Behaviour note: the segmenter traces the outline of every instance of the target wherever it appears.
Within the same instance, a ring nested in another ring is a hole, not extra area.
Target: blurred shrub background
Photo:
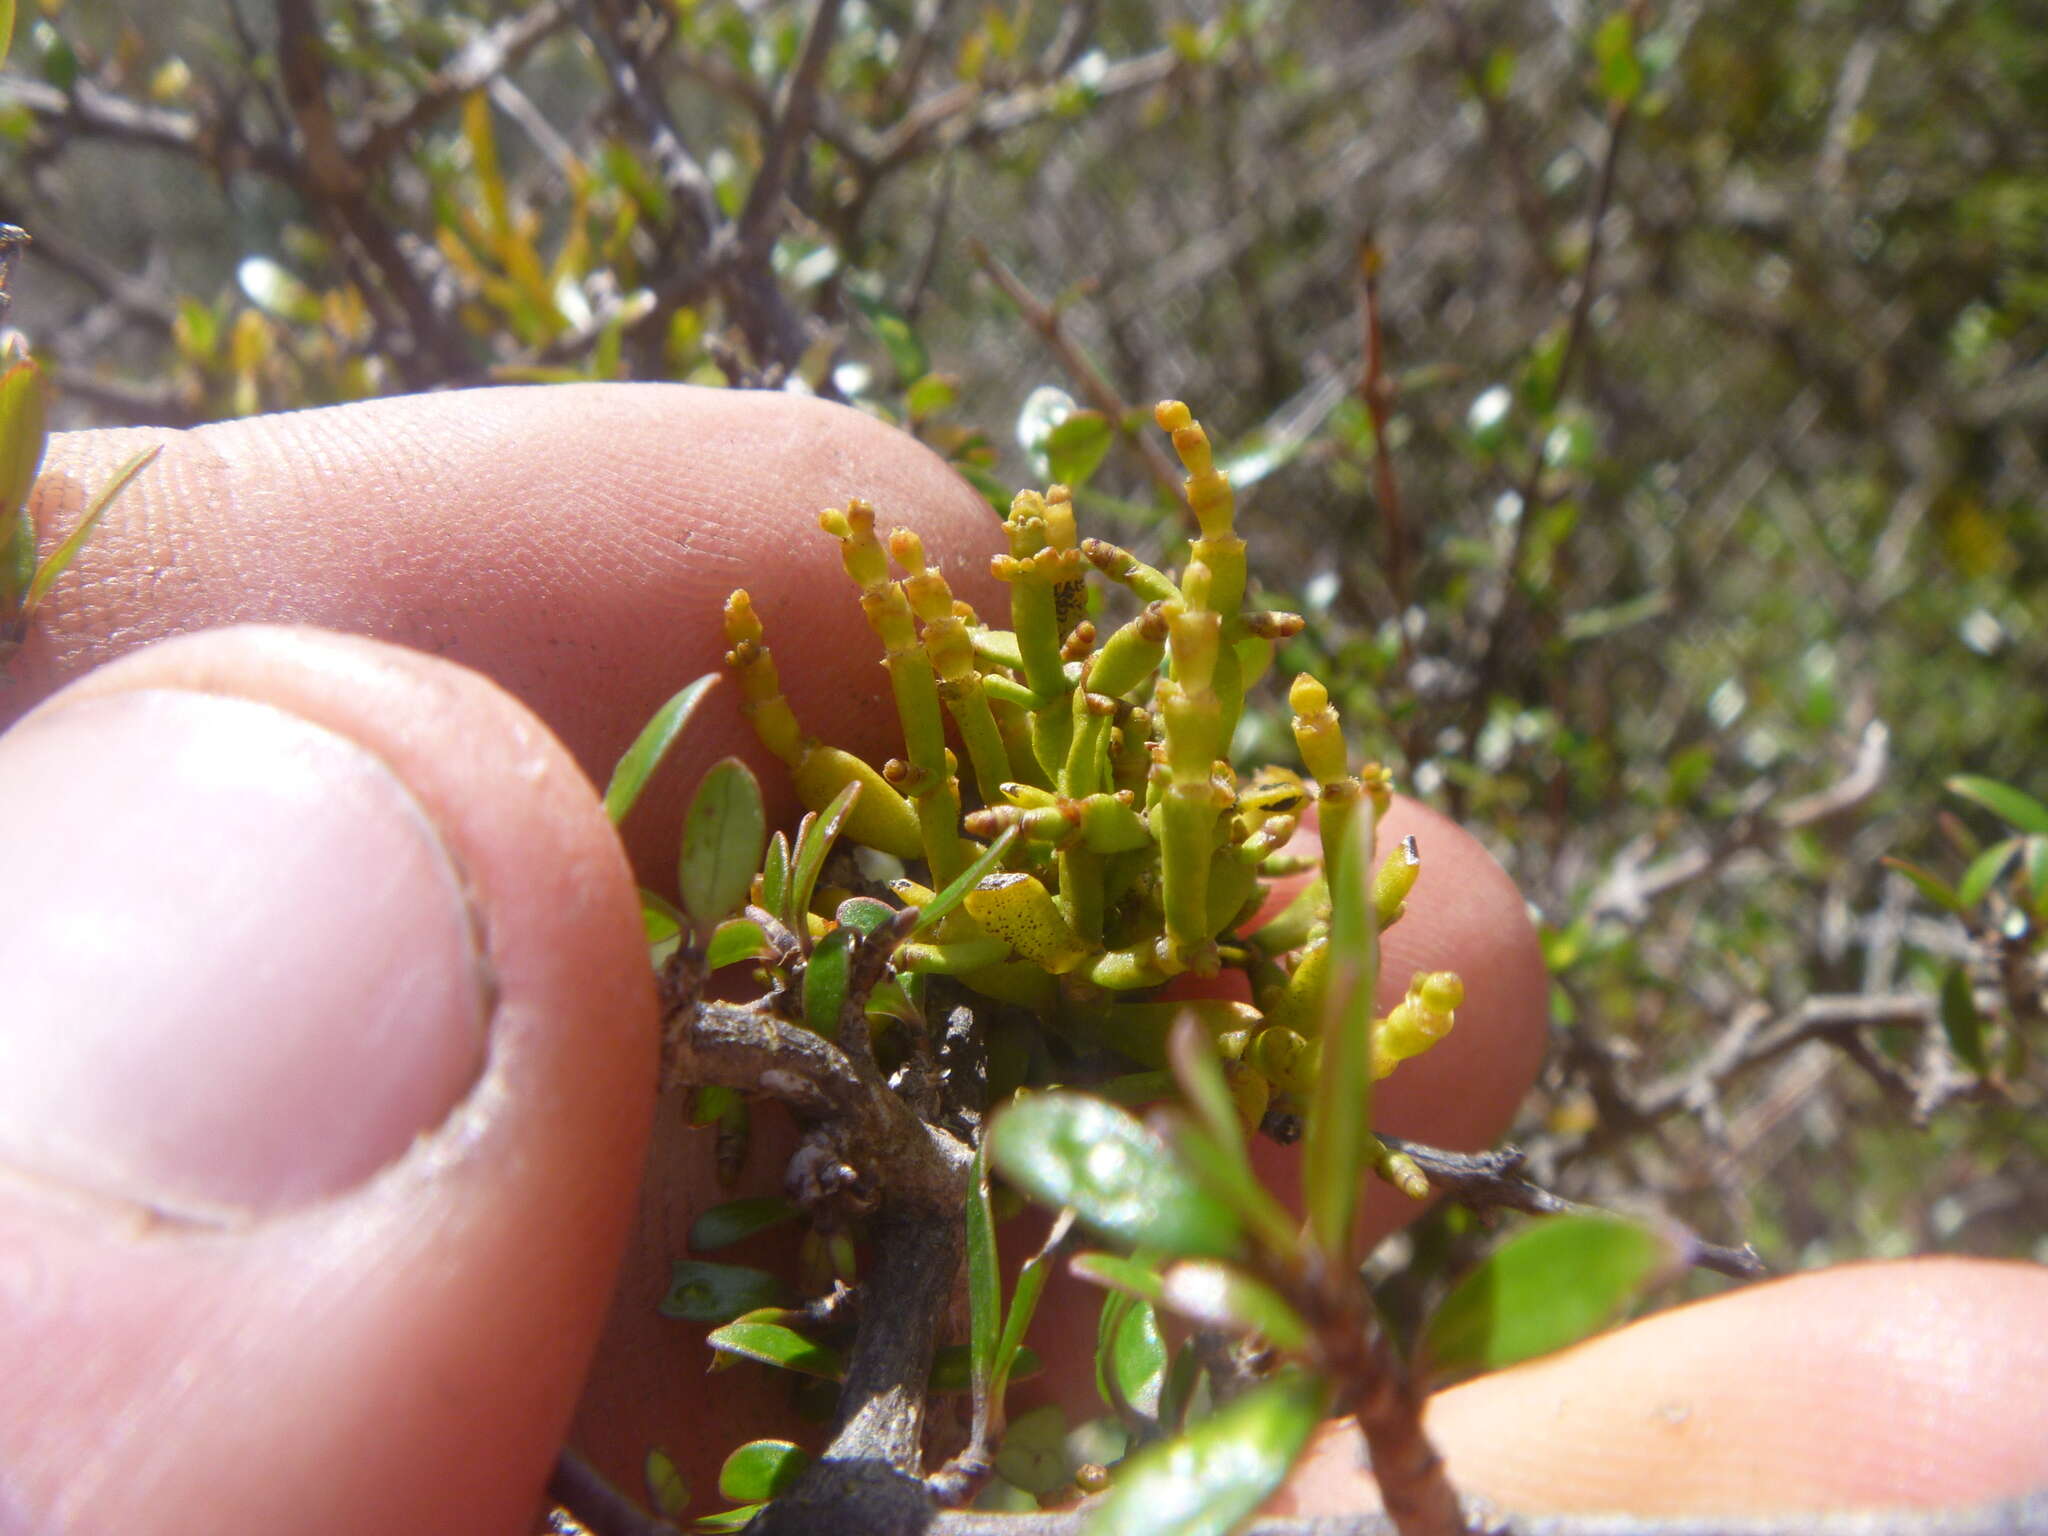
[[[1782,1266],[1935,1249],[2048,1257],[2038,932],[2048,913],[2048,825],[1944,908],[1880,859],[1899,853],[1952,883],[1999,821],[1941,788],[1958,771],[2048,790],[2048,20],[2036,0],[1541,0],[1200,0],[409,3],[404,0],[26,0],[0,98],[0,215],[31,230],[13,318],[59,379],[64,424],[177,423],[458,384],[637,378],[812,390],[905,423],[989,489],[1066,477],[1098,531],[1158,555],[1182,535],[1166,461],[1132,408],[1184,396],[1229,449],[1259,580],[1312,619],[1289,665],[1315,665],[1407,786],[1472,824],[1540,908],[1555,973],[1556,1058],[1524,1129],[1539,1174],[1569,1192],[1659,1205]],[[1288,758],[1272,709],[1248,722],[1246,752]],[[1457,1251],[1460,1217],[1442,1216],[1411,1240],[1427,1256]]]

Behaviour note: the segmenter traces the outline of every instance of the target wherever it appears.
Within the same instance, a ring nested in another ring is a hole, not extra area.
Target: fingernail
[[[461,877],[421,806],[385,764],[342,736],[263,703],[163,689],[105,696],[33,715],[0,743],[0,1160],[31,1175],[194,1217],[275,1212],[355,1187],[442,1121],[473,1085],[484,1060],[489,1013],[486,970]]]

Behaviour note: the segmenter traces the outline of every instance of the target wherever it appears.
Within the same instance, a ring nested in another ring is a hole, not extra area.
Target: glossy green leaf
[[[717,1329],[707,1336],[707,1341],[715,1351],[835,1381],[844,1375],[843,1361],[835,1350],[809,1339],[782,1324],[741,1319]]]
[[[749,1504],[695,1518],[692,1522],[691,1530],[713,1536],[742,1531],[755,1520],[764,1506],[759,1504]]]
[[[788,910],[792,931],[799,932],[809,909],[820,872],[862,788],[857,780],[846,784],[822,812],[806,815],[800,825],[797,841],[792,851]]]
[[[46,445],[47,392],[38,364],[24,357],[0,371],[0,513],[10,514],[26,506]]]
[[[1321,1377],[1289,1373],[1252,1389],[1178,1438],[1151,1447],[1129,1460],[1084,1527],[1086,1536],[1224,1536],[1255,1511],[1279,1485],[1300,1455],[1323,1414],[1329,1391]]]
[[[1973,859],[1955,888],[1957,898],[1966,910],[1981,902],[2021,851],[2021,838],[2009,838],[1996,843]]]
[[[2048,834],[2048,805],[2012,786],[1980,776],[1964,775],[1948,779],[1946,786],[1950,792],[1974,802],[1993,812],[2022,833]]]
[[[1161,1271],[1156,1264],[1099,1252],[1090,1252],[1075,1256],[1069,1263],[1070,1273],[1090,1283],[1120,1291],[1155,1304],[1163,1299],[1163,1280]]]
[[[1235,1267],[1211,1260],[1177,1262],[1165,1271],[1160,1284],[1163,1304],[1171,1311],[1198,1324],[1240,1334],[1257,1334],[1282,1351],[1297,1352],[1306,1348],[1310,1336],[1306,1322],[1276,1290]]]
[[[872,897],[852,897],[841,903],[835,915],[836,922],[862,935],[871,935],[896,918],[898,910]]]
[[[775,1275],[749,1267],[688,1260],[672,1264],[670,1287],[657,1308],[661,1315],[674,1319],[702,1323],[727,1323],[755,1309],[778,1304],[786,1289]]]
[[[852,929],[840,928],[831,931],[818,941],[804,967],[802,989],[804,1023],[813,1031],[830,1039],[837,1039],[842,1011],[847,998],[853,952],[858,937]]]
[[[1429,1368],[1437,1379],[1500,1368],[1564,1348],[1598,1332],[1684,1258],[1669,1235],[1645,1225],[1606,1214],[1552,1216],[1525,1227],[1501,1245],[1454,1288],[1427,1324],[1422,1347]]]
[[[685,819],[679,862],[679,889],[685,909],[703,934],[744,905],[761,862],[767,834],[761,791],[751,770],[737,758],[727,757],[712,765],[698,786]]]
[[[1360,796],[1338,847],[1326,847],[1326,873],[1332,902],[1328,988],[1322,1011],[1319,1067],[1309,1105],[1301,1158],[1303,1199],[1309,1231],[1331,1263],[1348,1264],[1360,1183],[1365,1170],[1371,1099],[1371,1039],[1378,960],[1375,914],[1370,888],[1375,818],[1370,800]]]
[[[1961,915],[1968,910],[1967,905],[1961,901],[1955,890],[1937,876],[1923,867],[1897,857],[1886,857],[1880,861],[1904,877],[1932,902],[1948,911]]]
[[[1228,1207],[1203,1188],[1162,1144],[1126,1110],[1080,1093],[1053,1091],[1015,1100],[995,1117],[989,1132],[990,1157],[1006,1178],[1045,1205],[1074,1208],[1081,1222],[1107,1241],[1125,1247],[1150,1247],[1174,1256],[1232,1256],[1242,1244],[1241,1229]]]
[[[1105,458],[1113,442],[1114,431],[1107,418],[1094,410],[1077,410],[1067,416],[1049,431],[1042,442],[1052,480],[1077,490],[1086,484]]]
[[[1002,1333],[1002,1299],[996,1235],[987,1179],[987,1150],[985,1140],[976,1149],[971,1165],[965,1212],[966,1229],[965,1240],[972,1386],[979,1402],[986,1399],[993,1381]]]
[[[926,934],[954,910],[969,892],[994,869],[1016,839],[1020,830],[1014,826],[1005,830],[978,855],[974,861],[922,908],[912,933],[914,939]]]
[[[648,1451],[643,1464],[643,1480],[647,1490],[650,1507],[662,1518],[672,1520],[680,1516],[689,1503],[690,1489],[671,1456],[662,1447],[653,1447]]]
[[[735,1502],[764,1503],[789,1488],[810,1462],[809,1454],[790,1441],[765,1439],[743,1444],[728,1456],[721,1469],[718,1486],[722,1496]]]
[[[72,530],[39,566],[22,603],[22,616],[32,618],[56,580],[67,570],[119,495],[160,453],[162,445],[153,445],[132,456],[119,467],[90,502]]]
[[[744,962],[769,958],[775,952],[761,926],[755,921],[745,918],[733,918],[719,924],[706,948],[705,967],[713,971]]]
[[[957,401],[959,394],[959,380],[952,375],[928,373],[912,384],[906,392],[905,403],[906,410],[913,420],[922,420],[950,408]]]
[[[660,708],[618,762],[604,793],[604,809],[615,826],[624,820],[701,701],[722,676],[711,672],[689,684]]]
[[[693,1221],[687,1239],[691,1251],[699,1253],[714,1252],[795,1220],[799,1213],[792,1203],[778,1195],[735,1199],[705,1209]]]
[[[1149,1415],[1157,1410],[1169,1362],[1155,1307],[1122,1291],[1111,1291],[1105,1298],[1099,1315],[1096,1361],[1097,1390],[1106,1405],[1119,1410],[1119,1400]]]
[[[788,927],[789,918],[787,908],[790,873],[789,845],[785,834],[778,830],[772,836],[763,862],[761,908]]]
[[[1944,976],[1940,992],[1940,1017],[1946,1036],[1957,1059],[1979,1077],[1989,1072],[1989,1061],[1984,1044],[1984,1020],[1976,1005],[1967,966],[1959,962],[1949,966]]]

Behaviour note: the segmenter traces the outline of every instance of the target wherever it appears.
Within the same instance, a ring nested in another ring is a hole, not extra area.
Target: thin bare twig
[[[1093,408],[1103,414],[1117,433],[1136,450],[1151,480],[1170,498],[1177,500],[1182,492],[1181,477],[1151,434],[1132,426],[1132,410],[1115,388],[1066,332],[1056,309],[1041,300],[996,256],[977,239],[967,242],[970,256],[1013,303],[1033,330],[1042,338]]]
[[[1386,531],[1386,578],[1393,597],[1403,656],[1412,650],[1404,618],[1412,602],[1410,571],[1411,537],[1388,437],[1396,391],[1394,380],[1385,367],[1379,281],[1384,256],[1370,233],[1359,242],[1358,261],[1364,365],[1358,392],[1372,422],[1375,489]]]

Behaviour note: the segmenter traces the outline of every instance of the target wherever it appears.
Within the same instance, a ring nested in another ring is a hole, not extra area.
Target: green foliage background
[[[1228,448],[1262,585],[1313,620],[1296,647],[1407,785],[1469,822],[1541,909],[1555,971],[1556,1061],[1524,1128],[1540,1174],[1593,1199],[1644,1191],[1713,1236],[1752,1238],[1776,1266],[1931,1249],[2048,1255],[2039,1067],[2020,1070],[2013,1104],[1950,1106],[1918,1133],[1866,1072],[1816,1044],[1643,1120],[1644,1087],[1702,1060],[1745,1009],[1784,1013],[1814,995],[1929,993],[1969,943],[1878,860],[1899,852],[1953,877],[1963,856],[1939,828],[1944,776],[1973,771],[2048,794],[2048,25],[2027,0],[1410,4],[1291,0],[1053,5],[854,0],[838,9],[806,137],[778,131],[815,7],[773,3],[221,5],[28,5],[0,93],[0,216],[32,230],[13,317],[61,384],[63,423],[182,423],[421,388],[579,377],[787,382],[899,420],[992,485],[1074,474],[1084,516],[1149,558],[1169,556],[1182,528],[1118,407],[1185,397]],[[1360,240],[1371,235],[1391,411],[1382,441],[1365,398]],[[1883,780],[1838,813],[1800,822],[1796,809],[1884,752]],[[1417,1232],[1410,1252],[1445,1257],[1467,1240],[1454,1214]],[[1244,745],[1285,759],[1276,706]],[[1057,311],[1031,323],[996,271]],[[1876,1031],[1878,1056],[1908,1062],[1915,1042]],[[1381,449],[1398,479],[1398,516],[1378,478]],[[749,200],[779,159],[780,194]]]

